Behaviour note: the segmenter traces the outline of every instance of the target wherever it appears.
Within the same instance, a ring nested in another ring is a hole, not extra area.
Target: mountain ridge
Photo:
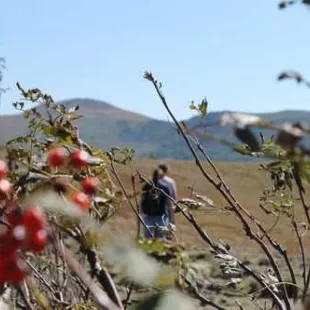
[[[109,109],[121,111],[121,112],[133,114],[141,117],[145,119],[160,121],[167,122],[163,119],[153,118],[145,114],[138,112],[133,111],[135,110],[130,110],[118,107],[117,106],[100,99],[96,99],[88,97],[72,97],[72,98],[60,100],[56,103],[67,105],[65,106],[80,105],[84,108],[88,106],[89,104],[93,106],[95,105],[100,108],[104,107],[105,110]],[[211,114],[236,113],[248,114],[255,115],[263,117],[264,116],[268,116],[279,115],[289,113],[310,113],[310,111],[302,109],[286,109],[282,110],[277,110],[269,112],[248,112],[237,110],[217,110],[209,112],[208,115]],[[16,112],[18,113],[14,113],[4,114],[0,115],[0,119],[3,117],[13,117],[18,115],[22,113]],[[196,118],[199,118],[199,116],[192,116],[181,120],[186,121]]]
[[[80,108],[78,112],[85,116],[76,122],[80,129],[81,137],[94,146],[108,150],[115,146],[132,148],[136,150],[137,156],[141,158],[182,159],[191,159],[191,155],[184,144],[180,135],[178,135],[172,123],[167,121],[154,119],[144,115],[116,107],[111,104],[104,101],[87,98],[72,98],[58,102],[67,106],[79,105]],[[4,144],[8,140],[16,136],[23,135],[26,131],[26,123],[21,114],[0,115],[0,144]],[[310,111],[292,109],[292,110],[277,111],[270,113],[251,113],[260,116],[270,121],[277,123],[304,121],[310,120]],[[204,141],[202,144],[211,158],[220,161],[248,161],[252,159],[239,155],[226,147],[213,141]],[[209,123],[218,123],[222,114],[232,111],[215,111],[209,113],[206,118],[195,116],[185,120],[189,127],[197,125],[202,128]],[[236,140],[230,127],[225,127],[215,124],[214,126],[206,127],[209,133],[225,138],[231,141],[236,141]],[[272,134],[271,132],[263,131],[267,136]]]

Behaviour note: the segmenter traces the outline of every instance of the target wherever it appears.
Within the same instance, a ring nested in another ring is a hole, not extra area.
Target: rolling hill
[[[79,113],[85,116],[76,122],[80,129],[81,137],[89,143],[95,146],[105,149],[109,149],[115,146],[132,148],[136,150],[137,156],[141,158],[184,159],[190,159],[191,155],[184,145],[181,136],[179,136],[171,123],[154,119],[132,112],[120,109],[103,101],[88,99],[77,98],[63,101],[61,103],[67,106],[79,105],[80,108]],[[26,122],[21,115],[6,115],[0,117],[0,146],[9,139],[25,133],[27,129]],[[204,141],[203,145],[210,157],[218,161],[249,161],[249,158],[240,155],[232,151],[228,148],[213,141]],[[285,111],[281,112],[260,115],[265,118],[276,123],[306,121],[310,120],[310,112],[304,111]],[[202,130],[209,124],[217,122],[223,112],[212,112],[204,120],[197,116],[186,121],[189,127],[193,126],[198,127]],[[235,141],[231,128],[215,125],[207,127],[209,132],[228,139]],[[263,132],[267,137],[271,135],[271,132]]]

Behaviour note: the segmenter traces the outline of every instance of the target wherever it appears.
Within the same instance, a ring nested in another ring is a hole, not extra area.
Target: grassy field
[[[171,174],[177,182],[179,191],[179,198],[187,198],[190,194],[189,186],[193,186],[198,193],[210,197],[215,203],[215,207],[197,211],[193,212],[200,223],[208,233],[215,237],[220,238],[238,247],[244,247],[245,243],[245,239],[241,223],[224,208],[227,204],[216,190],[203,177],[194,162],[184,161],[170,161],[168,163],[171,169]],[[259,199],[265,187],[271,185],[268,176],[264,171],[260,170],[259,164],[247,164],[219,163],[217,165],[222,175],[238,200],[245,207],[253,214],[257,216],[267,229],[273,226],[276,218],[271,216],[267,216],[259,207]],[[296,254],[298,247],[293,232],[290,227],[287,218],[283,215],[276,226],[272,231],[272,235],[283,243],[287,247],[289,254]],[[176,219],[179,239],[185,243],[199,247],[204,246],[198,235],[187,221],[182,216],[178,214]],[[117,219],[113,223],[117,223],[122,230],[134,235],[136,228],[136,221],[128,205],[124,204]],[[140,160],[134,163],[133,171],[138,170],[150,176],[152,171],[156,167],[157,161],[147,160]],[[129,192],[132,193],[131,176],[131,168],[118,167],[120,176]],[[246,244],[247,250],[256,251],[255,245],[251,242]],[[301,207],[297,201],[296,206],[296,214],[304,215]],[[310,242],[305,241],[309,246]]]
[[[190,198],[190,186],[194,187],[197,193],[207,196],[213,200],[216,205],[212,208],[206,208],[193,212],[198,221],[207,232],[216,238],[220,238],[239,248],[243,248],[245,244],[245,239],[241,223],[228,211],[224,209],[227,204],[218,192],[203,177],[195,163],[190,161],[168,161],[171,172],[171,176],[176,180],[178,186],[179,198]],[[223,163],[218,163],[217,167],[239,202],[253,214],[257,216],[267,229],[273,226],[276,218],[271,216],[267,216],[259,207],[259,200],[262,193],[266,186],[270,186],[270,181],[268,175],[260,168],[259,164]],[[125,167],[118,165],[116,167],[123,183],[129,193],[133,193],[131,178],[132,174],[138,171],[150,176],[159,161],[151,160],[136,160],[131,167]],[[133,212],[125,201],[116,217],[111,219],[109,223],[111,230],[120,230],[128,235],[135,236],[137,228],[137,222]],[[276,226],[272,231],[272,235],[286,246],[290,254],[295,254],[299,251],[295,236],[290,226],[287,218],[283,215]],[[179,240],[195,247],[205,247],[196,232],[181,214],[178,214],[176,218],[177,224],[177,233]],[[301,206],[297,200],[295,210],[297,215],[303,216],[303,211]],[[257,249],[252,241],[246,243],[247,250],[256,251]],[[310,242],[305,237],[305,243],[310,247]],[[4,156],[3,148],[0,152],[0,157]]]
[[[176,181],[178,186],[179,198],[189,198],[191,193],[189,187],[193,187],[198,194],[207,196],[215,202],[214,207],[208,207],[196,211],[192,211],[200,225],[215,239],[221,238],[232,246],[231,253],[235,254],[240,259],[250,261],[252,268],[261,272],[266,270],[266,263],[261,251],[254,243],[244,236],[241,223],[229,211],[225,210],[227,204],[218,192],[204,178],[193,161],[168,161],[172,176]],[[249,211],[257,217],[267,230],[272,227],[277,218],[265,214],[259,207],[260,197],[264,188],[271,185],[268,175],[260,168],[259,164],[221,163],[216,163],[219,171],[239,202]],[[219,292],[208,289],[210,283],[218,283],[225,289],[227,280],[222,274],[219,262],[206,250],[206,256],[199,259],[191,257],[191,262],[197,271],[196,275],[198,283],[203,283],[204,291],[202,293],[220,304],[224,303],[225,308],[234,310],[236,296],[234,291],[223,289]],[[137,220],[127,201],[125,199],[115,216],[110,219],[104,226],[102,232],[103,241],[109,243],[111,238],[118,235],[135,238],[137,229]],[[287,218],[283,214],[271,234],[274,238],[287,248],[290,260],[295,268],[297,280],[300,282],[302,278],[301,260],[298,251],[298,243]],[[132,181],[132,176],[137,171],[150,176],[154,168],[158,165],[158,161],[152,160],[139,160],[134,162],[132,166],[115,165],[118,173],[128,193],[133,194]],[[180,213],[176,216],[178,240],[187,245],[187,249],[193,248],[201,250],[208,249],[192,226],[186,220]],[[170,266],[164,270],[156,285],[161,288],[169,288],[174,285],[175,270]],[[259,291],[259,286],[247,277],[240,285],[246,293],[253,287]],[[243,304],[245,309],[254,309],[250,300],[241,294],[237,296]],[[279,268],[283,273],[284,278],[290,280],[289,276],[283,261],[276,256]],[[144,291],[133,293],[133,310],[135,302],[146,296]],[[294,213],[302,219],[303,213],[301,205],[297,201]],[[305,247],[309,250],[310,242],[306,235],[304,239]],[[251,227],[256,231],[255,225]],[[138,190],[141,184],[137,184]]]

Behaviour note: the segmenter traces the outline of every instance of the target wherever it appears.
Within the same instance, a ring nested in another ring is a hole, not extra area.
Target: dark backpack
[[[143,213],[147,215],[154,216],[160,216],[164,214],[165,214],[167,205],[169,201],[167,196],[164,194],[168,192],[167,191],[167,190],[163,185],[159,184],[154,185],[154,186],[147,184],[143,189],[142,197],[141,202],[141,208]]]

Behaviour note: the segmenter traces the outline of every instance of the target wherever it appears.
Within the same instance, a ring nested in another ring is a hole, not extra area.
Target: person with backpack
[[[162,171],[162,180],[168,184],[171,188],[172,192],[172,195],[171,195],[173,199],[177,200],[177,188],[175,180],[168,175],[169,171],[168,172],[168,167],[166,164],[162,163],[160,165],[159,163],[158,169]]]
[[[169,211],[171,204],[169,197],[173,194],[170,188],[162,179],[163,173],[160,169],[156,169],[153,174],[152,180],[144,185],[142,189],[141,209],[145,223],[149,230],[145,230],[145,238],[153,238],[151,237],[159,238],[168,239],[169,235],[169,226],[170,222],[169,217]]]
[[[161,177],[162,182],[166,183],[169,188],[170,188],[171,196],[176,202],[177,200],[177,188],[175,180],[168,175],[168,167],[166,164],[162,163],[160,164],[159,164],[158,168],[162,173],[162,179]],[[174,213],[172,209],[172,208],[167,209],[170,223],[170,229],[173,229],[171,230],[176,231],[176,229]]]

